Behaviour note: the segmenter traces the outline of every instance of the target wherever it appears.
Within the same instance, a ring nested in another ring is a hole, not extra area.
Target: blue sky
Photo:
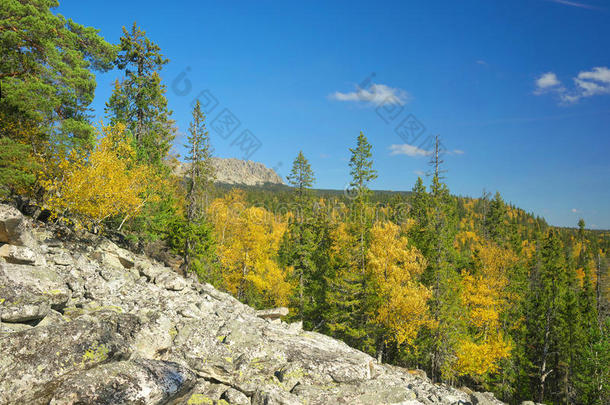
[[[217,156],[243,158],[246,154],[287,176],[293,158],[302,149],[316,171],[318,188],[343,188],[349,179],[349,150],[361,130],[370,140],[379,177],[371,186],[376,189],[410,190],[420,172],[428,171],[428,137],[439,133],[446,149],[447,182],[455,195],[480,196],[484,190],[501,193],[506,200],[547,219],[553,225],[574,226],[580,216],[593,228],[610,228],[610,2],[601,0],[449,1],[371,2],[347,1],[326,2],[258,1],[254,2],[160,1],[62,1],[58,12],[80,23],[98,28],[107,40],[117,43],[122,27],[137,22],[171,61],[161,73],[168,88],[168,100],[182,135],[188,128],[191,101],[199,95],[207,101],[209,126],[217,116],[216,126],[228,113],[241,124],[231,133],[210,130]],[[117,72],[100,75],[93,108],[100,119]],[[253,153],[252,144],[253,135],[261,144]],[[177,138],[177,151],[185,140]]]

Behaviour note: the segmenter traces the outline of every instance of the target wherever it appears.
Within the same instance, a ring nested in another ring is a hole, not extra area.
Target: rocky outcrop
[[[216,170],[216,181],[220,183],[231,184],[257,185],[270,184],[284,184],[282,178],[273,170],[260,163],[252,161],[248,161],[232,158],[218,158],[213,158],[213,164]],[[188,176],[189,163],[178,162],[174,168],[174,174],[181,176]]]
[[[4,238],[5,247],[16,241],[33,252],[34,258],[17,263],[0,257],[0,404],[234,404],[238,405],[307,404],[500,404],[491,394],[471,393],[432,383],[424,376],[396,367],[379,364],[371,357],[327,336],[302,330],[301,324],[287,324],[278,319],[285,310],[258,312],[210,286],[180,276],[149,258],[129,252],[104,239],[83,235],[77,240],[58,241],[51,229],[40,227],[32,232],[27,220],[11,212],[10,238]],[[6,229],[5,217],[9,207],[0,205],[0,229]]]

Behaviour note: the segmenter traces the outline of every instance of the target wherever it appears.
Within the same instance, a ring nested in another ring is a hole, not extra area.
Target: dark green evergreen
[[[125,73],[122,81],[117,81],[110,99],[106,105],[106,113],[112,124],[123,123],[131,133],[134,139],[139,160],[159,166],[166,157],[171,147],[175,134],[174,121],[170,119],[172,112],[168,107],[165,85],[161,84],[160,70],[170,61],[161,54],[160,47],[146,37],[146,32],[140,29],[134,21],[130,32],[123,26],[123,35],[120,40],[120,48],[115,65]]]

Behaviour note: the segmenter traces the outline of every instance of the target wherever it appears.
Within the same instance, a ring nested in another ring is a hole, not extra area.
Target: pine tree
[[[0,103],[0,120],[2,124],[0,135],[30,145],[34,153],[46,153],[78,147],[89,147],[93,145],[95,131],[90,122],[90,105],[93,100],[96,86],[95,77],[92,71],[105,71],[111,69],[117,48],[105,41],[94,28],[84,26],[51,11],[59,5],[58,1],[39,0],[27,1],[3,0],[0,5],[0,85],[2,92]]]
[[[19,143],[7,137],[0,137],[0,199],[13,195],[24,195],[26,190],[35,182],[36,178],[35,173],[40,167],[31,157],[31,147],[25,144]]]
[[[106,104],[106,113],[112,123],[123,122],[134,138],[139,160],[159,166],[168,153],[175,135],[174,121],[170,119],[172,113],[168,108],[165,86],[161,84],[161,79],[159,73],[168,60],[163,57],[158,46],[147,38],[145,31],[141,30],[134,21],[130,32],[123,26],[123,35],[120,40],[120,49],[115,65],[126,73],[122,82],[117,81],[113,92],[109,100]]]

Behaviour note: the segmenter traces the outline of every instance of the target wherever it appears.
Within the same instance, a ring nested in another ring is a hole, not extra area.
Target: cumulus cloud
[[[413,157],[420,156],[429,156],[432,152],[420,148],[416,146],[407,144],[393,144],[389,147],[390,151],[390,155],[404,155]]]
[[[392,104],[403,105],[409,100],[409,94],[405,91],[398,88],[393,88],[383,84],[376,84],[374,83],[366,89],[357,87],[356,91],[346,93],[338,92],[338,91],[328,96],[332,99],[340,101],[366,102],[371,104],[378,105]]]
[[[534,94],[539,95],[547,93],[555,93],[563,104],[575,103],[581,99],[598,95],[606,94],[610,94],[610,69],[607,67],[595,67],[588,71],[581,71],[577,76],[572,79],[574,86],[569,89],[565,87],[553,72],[548,72],[541,75],[536,81]]]
[[[551,72],[548,72],[541,75],[536,81],[537,90],[545,90],[557,86],[561,84],[557,77],[555,73]]]

